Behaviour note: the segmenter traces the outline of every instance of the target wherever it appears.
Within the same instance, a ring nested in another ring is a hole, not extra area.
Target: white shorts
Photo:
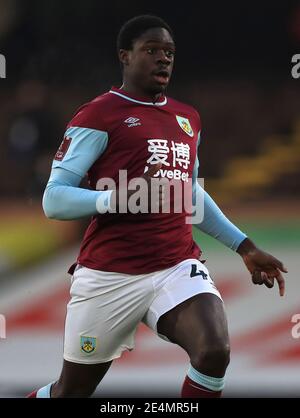
[[[64,352],[64,359],[71,362],[87,364],[91,364],[107,362],[119,357],[124,350],[132,350],[134,346],[134,338],[138,325],[142,322],[157,333],[156,325],[160,316],[194,295],[202,293],[211,293],[221,297],[206,267],[198,259],[188,259],[168,269],[148,274],[134,275],[94,270],[78,265],[72,278],[71,292],[71,299],[67,307],[67,313],[65,327]],[[165,336],[157,334],[162,338],[168,340]]]

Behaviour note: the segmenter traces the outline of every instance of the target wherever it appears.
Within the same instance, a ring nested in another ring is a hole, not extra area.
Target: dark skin
[[[142,97],[147,98],[154,102],[158,100],[165,91],[169,83],[173,68],[175,49],[175,45],[171,36],[167,30],[162,28],[154,28],[148,30],[138,38],[135,42],[132,50],[127,50],[121,49],[119,52],[119,59],[123,66],[123,82],[122,89],[127,92],[138,97]],[[157,76],[162,71],[162,77]]]
[[[157,327],[159,333],[168,337],[170,341],[182,347],[189,355],[192,366],[200,372],[209,376],[218,377],[224,376],[229,360],[229,340],[226,316],[224,310],[223,302],[216,295],[204,293],[195,296],[185,301],[160,317]],[[123,66],[123,82],[122,89],[132,95],[150,100],[155,102],[163,95],[168,85],[172,72],[174,60],[175,47],[172,37],[166,29],[160,28],[154,28],[146,31],[139,38],[134,41],[132,50],[119,50],[119,59]],[[107,372],[112,362],[88,365],[72,363],[64,360],[63,369],[59,380],[52,386],[51,397],[90,397]],[[263,284],[270,288],[274,287],[274,281],[278,283],[280,295],[283,296],[285,284],[281,272],[287,273],[286,269],[281,262],[271,255],[259,249],[248,237],[240,245],[237,250],[250,273],[254,284]],[[160,168],[158,164],[143,176],[149,181],[153,175]]]

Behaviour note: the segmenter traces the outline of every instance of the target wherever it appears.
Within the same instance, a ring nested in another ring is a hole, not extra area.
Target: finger
[[[269,263],[274,265],[271,266],[274,267],[274,266],[280,270],[281,271],[285,273],[289,272],[288,271],[286,267],[285,267],[281,261],[274,257],[272,257],[272,259],[273,263]]]
[[[274,276],[271,276],[266,273],[262,273],[262,275],[264,282],[265,286],[269,288],[273,288],[274,284]]]
[[[158,170],[162,167],[162,163],[158,163],[153,165],[148,166],[149,168],[147,172],[146,171],[145,176],[149,177],[153,177],[155,173],[157,173]]]
[[[255,284],[261,285],[263,284],[263,280],[261,274],[261,272],[257,270],[255,270],[252,274],[252,282]]]
[[[285,280],[279,270],[278,269],[278,274],[275,278],[277,282],[278,283],[280,296],[284,296],[285,292]]]
[[[266,273],[269,278],[272,277],[274,277],[278,275],[278,270],[279,272],[278,268],[270,267],[266,267],[265,270]]]
[[[288,271],[286,267],[284,266],[282,262],[276,259],[276,266],[279,270],[283,272],[288,273]]]

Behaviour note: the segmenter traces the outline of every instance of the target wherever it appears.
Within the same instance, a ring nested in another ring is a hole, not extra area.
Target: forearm
[[[92,191],[75,187],[56,185],[54,185],[46,188],[43,198],[43,208],[46,215],[49,219],[68,220],[77,219],[94,215],[98,213],[96,203],[97,205],[97,200],[101,192]]]
[[[238,249],[241,244],[247,237],[244,233],[237,228],[223,213],[210,196],[206,192],[202,190],[197,182],[197,189],[198,193],[204,193],[204,216],[203,220],[200,224],[196,225],[197,228],[221,242],[226,246],[230,248],[235,251]]]
[[[46,216],[51,219],[64,220],[81,219],[80,218],[92,216],[100,213],[104,213],[106,208],[109,206],[111,191],[99,191],[89,190],[77,187],[81,181],[81,177],[75,174],[62,169],[53,169],[50,178],[44,193],[43,200],[43,208]]]

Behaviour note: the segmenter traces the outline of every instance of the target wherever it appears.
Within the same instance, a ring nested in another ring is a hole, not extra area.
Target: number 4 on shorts
[[[207,280],[208,276],[205,272],[201,270],[197,271],[197,266],[196,264],[192,264],[191,267],[191,271],[190,276],[191,278],[197,276],[202,276],[203,280]]]

